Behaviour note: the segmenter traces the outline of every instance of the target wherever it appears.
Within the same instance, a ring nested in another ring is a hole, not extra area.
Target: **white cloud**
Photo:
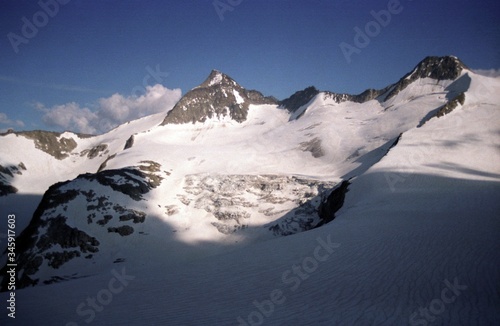
[[[67,130],[76,132],[93,134],[106,132],[115,127],[128,121],[134,120],[151,114],[170,111],[182,96],[180,89],[169,89],[159,84],[152,86],[146,86],[144,95],[138,96],[124,96],[120,94],[115,94],[110,97],[99,99],[96,104],[96,108],[92,110],[87,107],[82,107],[78,104],[73,102],[55,106],[51,108],[46,108],[43,104],[37,103],[34,105],[36,109],[44,112],[43,120],[48,126],[57,127],[61,127]]]
[[[9,127],[13,127],[15,126],[19,127],[23,127],[25,126],[24,122],[20,120],[16,120],[14,121],[8,118],[8,116],[4,113],[0,113],[0,124],[5,125]]]
[[[49,109],[44,107],[43,105],[37,104],[37,108],[45,113],[42,120],[49,126],[54,127],[62,127],[68,130],[91,134],[99,132],[96,126],[99,119],[98,114],[85,107],[81,108],[77,103],[73,102],[55,106]]]

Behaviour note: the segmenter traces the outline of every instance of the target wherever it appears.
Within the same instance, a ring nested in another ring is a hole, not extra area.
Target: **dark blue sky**
[[[152,85],[159,81],[168,89],[180,88],[183,94],[203,81],[214,68],[225,72],[243,86],[282,99],[312,84],[320,89],[338,92],[359,93],[368,88],[380,88],[396,81],[427,55],[456,55],[472,68],[481,69],[500,68],[500,2],[496,0],[473,1],[469,0],[440,1],[408,0],[398,0],[345,1],[216,0],[232,9],[218,15],[213,0],[125,1],[103,1],[65,0],[53,17],[38,13],[43,9],[36,1],[0,0],[0,131],[12,126],[18,129],[64,129],[61,124],[54,124],[45,116],[52,108],[74,102],[78,109],[101,110],[99,100],[118,93],[128,100],[134,91],[138,96],[145,77],[157,68],[162,72],[159,79],[149,78],[145,84]],[[354,46],[355,27],[363,28],[374,19],[370,11],[387,10],[388,6],[395,8],[389,23],[372,30],[368,45],[350,56],[350,64],[339,46],[343,42]],[[31,22],[37,18],[40,26],[36,35],[21,42],[24,17]],[[19,36],[17,46],[12,46],[13,33]],[[48,3],[57,0],[41,0]]]

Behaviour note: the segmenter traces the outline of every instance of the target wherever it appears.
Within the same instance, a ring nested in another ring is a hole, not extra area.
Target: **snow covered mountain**
[[[214,69],[205,81],[199,86],[193,89],[184,96],[181,99],[167,115],[162,123],[164,125],[171,123],[178,123],[176,124],[189,123],[204,122],[208,119],[214,118],[223,119],[226,117],[239,122],[245,121],[248,115],[249,105],[274,104],[278,102],[275,98],[269,97],[265,97],[257,91],[245,89],[228,76]]]
[[[189,92],[168,112],[138,119],[99,136],[33,131],[0,135],[0,212],[4,217],[15,211],[19,236],[16,241],[18,270],[16,281],[19,318],[27,323],[42,319],[49,324],[81,323],[120,324],[125,321],[135,324],[250,325],[270,324],[357,325],[495,324],[499,319],[500,296],[496,289],[500,273],[499,240],[500,153],[499,149],[500,79],[482,76],[469,69],[456,57],[428,57],[397,82],[381,90],[368,90],[358,95],[338,94],[310,87],[282,101],[245,89],[222,72],[212,71],[206,81]],[[126,270],[130,282],[123,280],[124,293],[100,300],[100,291],[117,272]],[[442,297],[442,289],[452,283],[453,300]],[[97,294],[101,307],[91,306],[86,299]],[[142,298],[133,315],[127,309],[136,298]],[[0,272],[4,292],[7,287],[6,266]],[[55,294],[49,303],[44,298],[48,292]]]

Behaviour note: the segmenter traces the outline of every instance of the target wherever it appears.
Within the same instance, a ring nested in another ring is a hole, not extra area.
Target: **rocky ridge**
[[[143,201],[143,196],[158,186],[167,175],[160,171],[160,165],[151,161],[143,161],[140,166],[115,170],[107,170],[97,173],[80,175],[74,180],[58,183],[50,187],[44,195],[28,227],[21,233],[16,242],[18,254],[17,261],[19,272],[17,286],[21,288],[42,282],[46,284],[76,277],[73,275],[60,275],[57,270],[75,258],[90,259],[99,254],[103,237],[103,232],[125,237],[135,233],[134,226],[146,222],[146,213],[135,208],[134,202]],[[7,279],[3,279],[2,288],[5,291]]]
[[[19,239],[20,265],[24,271],[20,278],[20,287],[43,283],[72,278],[73,274],[55,273],[77,258],[92,260],[101,250],[103,238],[129,239],[138,235],[137,225],[148,224],[148,211],[141,208],[146,196],[171,175],[158,163],[145,157],[132,167],[105,170],[109,160],[116,158],[113,164],[143,144],[146,132],[135,131],[118,140],[119,150],[115,144],[98,140],[78,147],[80,137],[39,131],[16,134],[33,140],[37,149],[46,152],[58,160],[77,158],[88,160],[104,157],[98,173],[86,173],[69,182],[58,183],[48,189],[30,224]],[[251,226],[255,218],[266,219],[261,229],[274,236],[286,236],[318,227],[333,220],[335,212],[342,204],[349,184],[346,180],[333,190],[336,183],[283,174],[252,175],[211,173],[183,175],[184,188],[174,195],[176,199],[161,200],[158,204],[167,216],[179,217],[179,212],[204,211],[210,220],[210,225],[223,235],[230,235]],[[419,78],[433,78],[439,80],[458,78],[465,67],[454,57],[428,57],[397,83],[381,90],[368,90],[358,95],[340,94],[320,91],[313,87],[309,87],[280,102],[273,98],[265,97],[259,92],[246,90],[225,74],[214,70],[204,83],[187,93],[167,115],[162,124],[189,124],[214,119],[230,119],[239,123],[245,121],[251,104],[278,104],[293,115],[317,96],[333,99],[337,104],[348,101],[359,103],[374,99],[381,101],[400,91]],[[321,142],[330,139],[310,131],[309,138],[297,143],[300,150],[310,152],[312,160],[325,160],[329,149]],[[0,167],[0,197],[17,191],[9,184],[14,175],[22,174],[24,163]],[[445,114],[465,101],[462,93],[431,113]],[[322,123],[308,125],[304,130],[313,130]]]
[[[327,91],[320,91],[312,86],[297,92],[285,100],[280,101],[280,106],[293,113],[303,106],[310,102],[314,97],[321,93],[324,99],[332,99],[338,104],[349,101],[356,103],[364,103],[371,100],[376,99],[382,102],[388,101],[415,81],[420,78],[431,78],[438,81],[445,80],[454,80],[458,78],[464,69],[468,69],[466,65],[456,57],[452,56],[436,57],[438,56],[429,56],[419,63],[411,72],[407,74],[397,82],[382,89],[368,89],[359,94],[355,95],[343,93],[338,93]]]
[[[214,69],[205,81],[199,86],[193,89],[183,96],[181,99],[167,115],[161,125],[171,124],[178,124],[202,122],[212,118],[221,119],[226,117],[241,123],[246,120],[248,112],[249,105],[254,104],[258,105],[263,104],[277,104],[277,100],[272,97],[265,97],[260,92],[253,90],[246,90],[228,76]]]

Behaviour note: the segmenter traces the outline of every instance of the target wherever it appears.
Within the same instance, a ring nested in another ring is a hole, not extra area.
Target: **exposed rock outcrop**
[[[134,233],[133,225],[145,223],[147,214],[139,210],[127,207],[127,197],[130,203],[142,200],[144,195],[160,184],[163,177],[158,176],[161,166],[157,163],[150,161],[145,161],[140,167],[115,170],[108,170],[93,174],[84,174],[71,181],[61,182],[50,187],[43,197],[29,225],[16,240],[17,261],[19,273],[17,283],[18,288],[35,285],[40,281],[50,283],[71,278],[73,275],[64,275],[52,274],[51,269],[55,271],[73,259],[91,259],[93,255],[98,254],[102,241],[99,237],[99,230],[105,227],[109,233],[115,233],[121,236],[128,236]],[[2,278],[2,290],[6,290],[7,280]],[[1,275],[6,275],[4,265]]]
[[[278,102],[275,98],[262,96],[262,94],[254,90],[246,90],[228,76],[214,69],[207,79],[199,86],[193,89],[183,96],[181,99],[167,115],[162,124],[178,124],[202,122],[212,118],[229,118],[240,123],[246,120],[250,104],[277,104]]]
[[[35,131],[31,131],[17,132],[16,135],[22,136],[33,140],[37,149],[44,151],[46,153],[51,155],[57,159],[61,160],[67,158],[70,154],[77,146],[76,141],[72,138],[61,137],[62,133],[43,131],[37,130]]]
[[[9,166],[3,167],[5,166],[0,165],[0,197],[10,195],[8,194],[13,194],[18,192],[17,188],[11,185],[11,182],[15,175],[23,175],[22,171],[27,171],[26,166],[22,162],[15,166]]]
[[[331,192],[329,196],[322,202],[318,209],[318,214],[321,220],[319,224],[315,227],[319,227],[332,221],[335,219],[335,213],[343,206],[345,198],[346,193],[348,192],[348,188],[350,184],[349,180],[345,180]]]
[[[98,145],[93,147],[85,150],[80,153],[80,156],[84,156],[86,155],[89,159],[93,159],[98,156],[100,157],[103,155],[105,155],[110,152],[107,150],[108,146],[107,144],[100,144]]]
[[[280,106],[284,108],[293,113],[303,106],[310,102],[320,91],[314,87],[311,86],[303,90],[298,91],[288,98],[279,102]]]
[[[390,92],[385,96],[384,101],[388,100],[395,96],[416,80],[420,78],[431,78],[437,80],[456,80],[461,74],[463,70],[468,68],[457,58],[453,56],[435,57],[437,56],[428,56],[415,67],[413,71],[407,74],[403,77],[395,84],[391,88]]]

